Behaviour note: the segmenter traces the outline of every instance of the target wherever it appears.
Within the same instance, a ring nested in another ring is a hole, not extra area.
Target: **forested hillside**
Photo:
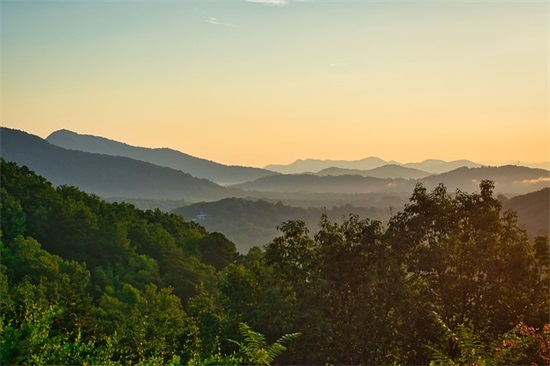
[[[517,196],[502,202],[504,209],[509,209],[517,212],[519,221],[523,224],[531,236],[544,235],[550,235],[550,188],[545,188],[541,190],[523,195]]]
[[[319,219],[324,212],[332,220],[339,221],[353,213],[365,217],[378,220],[386,223],[390,216],[390,208],[358,207],[350,205],[335,206],[326,209],[314,207],[303,208],[286,205],[281,202],[271,203],[264,200],[255,201],[238,198],[228,198],[219,201],[211,202],[202,202],[174,209],[174,213],[181,215],[187,220],[195,220],[210,231],[221,232],[234,242],[239,253],[246,253],[253,246],[262,247],[278,235],[277,226],[286,221],[294,219],[302,219],[315,234],[319,229]]]
[[[26,165],[46,178],[56,185],[73,185],[87,192],[96,194],[104,197],[116,197],[185,200],[194,202],[204,200],[219,199],[236,194],[235,190],[222,187],[206,179],[199,179],[180,171],[129,158],[90,153],[65,149],[51,144],[37,136],[22,131],[6,128],[0,128],[1,148],[1,155],[5,160],[14,162],[20,165]]]
[[[353,175],[321,176],[310,174],[282,175],[269,176],[234,186],[242,189],[266,192],[306,192],[326,193],[330,192],[337,193],[395,193],[411,191],[417,183],[421,183],[432,190],[442,183],[453,190],[471,191],[476,189],[482,180],[487,179],[494,181],[498,193],[511,194],[523,194],[548,187],[550,183],[550,174],[548,170],[509,165],[498,167],[459,168],[442,174],[428,176],[417,180],[398,178],[378,178],[367,176]]]
[[[54,188],[52,184],[28,169],[1,159],[1,217],[0,332],[0,364],[159,364],[199,364],[209,358],[214,363],[223,357],[218,349],[217,333],[222,326],[233,339],[243,342],[240,348],[226,339],[223,344],[228,353],[226,361],[256,363],[264,359],[248,352],[246,336],[254,338],[259,335],[235,319],[216,319],[216,314],[205,315],[216,288],[219,271],[237,258],[234,244],[218,233],[209,233],[197,224],[183,221],[179,216],[158,211],[142,211],[126,203],[107,203],[97,197],[67,186]]]
[[[241,183],[277,173],[263,169],[239,166],[228,166],[204,159],[199,158],[174,150],[166,148],[150,148],[138,147],[111,140],[103,137],[79,134],[66,130],[60,130],[52,133],[46,139],[49,143],[68,149],[115,156],[121,156],[148,162],[156,165],[179,170],[199,178],[204,178],[223,185]]]
[[[0,364],[183,364],[188,365],[211,364],[428,364],[548,364],[550,346],[548,237],[538,237],[532,244],[512,213],[504,213],[489,181],[481,182],[479,193],[460,193],[450,196],[442,185],[430,192],[418,184],[407,206],[392,217],[386,230],[378,221],[351,216],[339,224],[321,215],[319,232],[312,237],[303,221],[291,220],[280,224],[280,234],[263,249],[252,248],[246,256],[238,256],[232,242],[174,214],[139,210],[127,203],[109,203],[72,187],[53,185],[28,169],[1,160]]]
[[[260,178],[254,181],[236,185],[234,187],[242,189],[264,192],[288,192],[319,193],[336,193],[347,194],[366,193],[407,192],[414,189],[415,181],[400,178],[394,179],[367,177],[356,175],[326,176],[319,176],[311,174],[297,174],[295,175],[277,175]]]
[[[418,180],[428,187],[433,188],[442,183],[451,189],[459,189],[465,191],[471,191],[477,188],[477,187],[482,180],[488,179],[495,182],[495,187],[499,193],[523,194],[548,187],[550,184],[550,171],[543,169],[539,169],[513,165],[506,165],[504,166],[488,166],[472,168],[463,167],[444,173],[438,175],[434,175]]]

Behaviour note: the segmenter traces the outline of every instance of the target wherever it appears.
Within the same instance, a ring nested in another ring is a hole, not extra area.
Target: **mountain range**
[[[263,200],[250,200],[239,198],[228,198],[213,202],[201,202],[177,208],[171,212],[181,215],[187,220],[192,220],[201,224],[209,231],[222,233],[235,243],[239,252],[246,253],[253,246],[262,246],[281,234],[276,228],[284,221],[298,219],[304,221],[314,235],[319,228],[319,221],[321,214],[326,213],[331,221],[338,222],[351,214],[355,214],[362,218],[381,221],[383,225],[387,224],[392,212],[388,207],[362,207],[354,205],[335,206],[329,209],[325,209],[312,207],[304,208],[290,206],[280,202],[270,202]],[[501,195],[499,196],[504,210],[513,210],[517,212],[519,225],[525,227],[531,237],[550,234],[550,187],[538,191],[516,196],[509,199]],[[395,214],[402,206],[397,205]]]
[[[500,167],[482,167],[472,168],[462,167],[446,173],[435,175],[431,175],[422,179],[384,178],[365,177],[357,175],[321,176],[310,174],[293,174],[270,176],[233,186],[241,189],[266,192],[291,192],[344,193],[348,194],[357,193],[411,192],[417,183],[421,183],[429,189],[435,188],[438,184],[443,183],[450,192],[459,189],[465,191],[473,191],[478,190],[481,180],[489,179],[495,181],[495,191],[500,193],[513,194],[522,194],[550,186],[550,174],[548,170],[508,165]]]
[[[480,164],[467,160],[457,160],[448,162],[441,160],[431,159],[416,163],[410,163],[402,164],[395,161],[386,161],[377,157],[368,157],[360,160],[350,161],[338,160],[300,159],[288,165],[267,165],[265,169],[285,174],[313,173],[322,171],[329,168],[336,168],[358,170],[362,171],[375,169],[387,165],[400,166],[420,170],[432,174],[438,174],[452,170],[463,166],[470,167],[480,167]]]
[[[103,197],[134,197],[156,199],[184,199],[191,202],[218,199],[239,194],[236,190],[223,187],[208,180],[196,178],[184,172],[125,157],[112,156],[65,149],[54,145],[39,137],[17,130],[5,128],[0,128],[0,147],[1,157],[8,161],[15,162],[20,165],[25,165],[38,174],[44,176],[55,185],[73,185],[87,192],[96,194]]]
[[[191,156],[169,149],[152,149],[135,147],[100,137],[81,135],[66,130],[56,131],[45,140],[22,131],[2,127],[0,131],[1,154],[4,159],[27,166],[57,185],[61,184],[74,185],[88,192],[97,194],[105,198],[123,198],[169,200],[183,200],[187,202],[212,201],[228,197],[273,198],[284,201],[286,195],[307,197],[312,194],[319,196],[328,194],[346,196],[340,204],[355,203],[353,195],[370,194],[389,196],[412,192],[416,184],[421,183],[431,190],[440,183],[444,183],[451,192],[457,189],[468,191],[478,190],[480,180],[489,179],[495,181],[495,192],[514,195],[522,194],[545,188],[550,185],[550,174],[549,170],[515,166],[489,167],[466,161],[443,162],[439,160],[430,160],[417,164],[387,164],[364,171],[368,166],[384,164],[384,160],[377,158],[367,158],[359,161],[360,171],[343,168],[328,168],[316,174],[282,174],[256,168],[228,166]],[[216,176],[218,182],[242,182],[229,186],[222,186],[204,178],[194,176],[198,171]],[[441,174],[429,174],[434,170],[461,164],[467,165]],[[316,169],[325,164],[331,165],[344,162],[311,160],[317,164]],[[157,165],[151,161],[158,161],[171,167]],[[359,162],[346,162],[348,168]],[[79,150],[94,150],[94,153]],[[123,154],[129,156],[113,156]]]
[[[114,156],[121,156],[151,163],[163,167],[167,167],[188,173],[195,177],[207,179],[222,185],[241,183],[277,173],[263,169],[250,167],[236,166],[229,166],[208,160],[196,157],[168,148],[149,148],[132,146],[124,143],[97,136],[80,134],[63,129],[51,133],[45,140],[52,144],[67,149]]]
[[[283,174],[255,168],[226,166],[167,149],[150,149],[135,147],[99,137],[74,134],[67,130],[58,131],[45,139],[14,129],[0,128],[0,154],[3,159],[27,166],[56,185],[72,185],[110,200],[125,200],[148,208],[189,206],[176,211],[189,219],[203,212],[211,216],[203,224],[213,230],[218,230],[234,239],[243,253],[252,245],[260,245],[277,233],[274,228],[284,219],[302,218],[314,223],[321,211],[320,207],[333,207],[327,212],[339,215],[345,212],[354,212],[385,221],[395,208],[396,213],[407,200],[416,185],[420,183],[430,190],[442,183],[450,190],[477,191],[481,180],[490,179],[495,182],[495,193],[509,196],[522,195],[508,199],[502,195],[503,208],[515,210],[531,236],[548,233],[548,223],[550,174],[548,170],[509,165],[498,167],[481,166],[463,167],[439,174],[428,172],[442,166],[461,162],[446,163],[436,160],[425,161],[422,170],[413,164],[386,164],[379,158],[366,158],[360,167],[365,168],[370,164],[384,164],[371,169],[357,169],[330,167],[311,174]],[[193,176],[188,171],[200,171],[217,176],[219,181],[240,183],[225,187],[210,180]],[[154,159],[162,160],[163,164],[171,164],[179,169],[153,164]],[[225,179],[224,172],[229,172],[231,179]],[[125,154],[135,157],[117,156],[113,154]],[[96,153],[82,151],[78,149],[92,150]],[[64,148],[51,142],[71,147]]]
[[[321,176],[330,175],[334,176],[345,175],[357,175],[365,177],[386,178],[394,178],[417,179],[429,176],[431,173],[424,171],[395,164],[388,164],[372,169],[366,170],[341,168],[335,167],[324,169],[315,174]]]

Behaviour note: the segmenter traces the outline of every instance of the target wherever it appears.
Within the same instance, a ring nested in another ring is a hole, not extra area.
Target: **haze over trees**
[[[264,248],[252,248],[247,255],[238,255],[232,242],[178,216],[157,211],[143,211],[125,203],[109,203],[69,186],[56,187],[28,169],[1,160],[1,186],[0,353],[1,364],[273,364],[389,364],[464,363],[491,364],[547,364],[550,344],[549,304],[549,237],[541,236],[532,241],[518,225],[515,213],[503,211],[491,181],[482,181],[478,192],[449,194],[442,184],[431,192],[417,184],[405,209],[393,215],[386,229],[378,221],[351,215],[339,223],[321,214],[319,232],[312,236],[304,221],[290,220],[279,225],[280,234]]]
[[[358,207],[350,205],[334,206],[328,209],[324,208],[310,207],[306,208],[289,206],[284,204],[280,201],[273,203],[262,200],[253,201],[240,198],[229,198],[218,201],[197,203],[175,209],[171,212],[181,215],[187,220],[192,220],[198,222],[210,231],[222,232],[236,244],[237,251],[241,253],[247,253],[250,248],[254,246],[262,247],[278,235],[276,227],[281,223],[293,219],[303,220],[313,232],[317,232],[319,228],[319,218],[324,212],[331,220],[340,220],[352,213],[386,222],[390,219],[390,212],[389,208],[363,207]]]
[[[528,193],[524,195],[516,196],[509,199],[504,199],[502,203],[504,210],[513,210],[517,213],[519,222],[524,225],[529,235],[533,237],[541,235],[550,235],[550,188],[545,188],[538,191]]]
[[[62,148],[38,137],[14,129],[0,128],[2,156],[9,161],[28,166],[51,181],[55,185],[72,185],[112,202],[126,201],[144,209],[159,208],[167,212],[177,208],[190,220],[203,211],[210,217],[202,223],[211,230],[218,231],[230,237],[244,254],[252,245],[264,245],[276,236],[275,228],[280,222],[292,219],[303,219],[314,233],[318,229],[317,218],[325,208],[332,220],[353,212],[386,223],[392,213],[402,208],[417,183],[422,183],[427,189],[433,189],[442,182],[451,190],[475,191],[481,179],[494,180],[496,193],[502,197],[532,192],[548,187],[550,174],[548,170],[515,166],[459,168],[440,174],[430,174],[408,166],[422,167],[428,169],[449,169],[458,164],[477,165],[467,161],[446,162],[435,160],[399,165],[394,162],[387,164],[381,159],[369,158],[354,162],[308,160],[303,163],[359,165],[363,167],[386,164],[370,170],[351,170],[343,168],[328,168],[315,174],[278,174],[259,169],[226,166],[174,151],[140,148],[95,136],[80,135],[66,130],[54,132],[48,139],[71,148],[99,152],[93,153]],[[520,222],[528,226],[531,236],[548,233],[547,214],[543,199],[536,204],[531,199],[519,216]],[[219,177],[225,174],[236,182],[257,176],[261,178],[230,187],[219,185],[207,179],[200,179],[190,175],[189,171],[215,174]],[[153,161],[166,165],[173,165],[176,170],[138,159]],[[281,202],[282,206],[270,206],[259,202]],[[258,203],[245,203],[239,198]],[[132,156],[137,159],[127,157],[114,155]]]
[[[189,203],[217,200],[230,197],[250,197],[262,199],[269,198],[283,201],[293,193],[299,193],[303,199],[310,199],[318,207],[319,197],[312,197],[311,194],[336,195],[342,204],[357,202],[357,198],[349,195],[368,194],[403,196],[413,189],[419,181],[432,190],[440,183],[444,183],[451,189],[474,190],[482,179],[494,180],[500,194],[522,194],[547,187],[550,177],[548,170],[514,166],[468,168],[464,167],[436,175],[410,180],[410,168],[387,165],[370,172],[364,172],[355,175],[319,176],[308,174],[284,175],[251,168],[231,167],[190,157],[182,153],[170,151],[172,158],[168,159],[161,150],[138,148],[102,138],[68,134],[84,142],[82,149],[94,150],[101,153],[92,153],[65,149],[22,131],[2,127],[0,134],[2,141],[2,156],[7,160],[28,166],[57,185],[64,184],[74,185],[90,193],[99,194],[102,198],[165,200],[184,200]],[[207,171],[216,171],[218,175],[228,174],[232,181],[246,181],[230,188],[221,186],[209,180],[196,178],[190,172]],[[429,161],[429,164],[443,165],[450,164],[440,161]],[[111,154],[134,156],[137,160]],[[139,159],[158,162],[162,167]],[[250,176],[262,176],[257,179],[247,181]],[[450,163],[456,164],[469,162],[459,161]],[[375,158],[369,158],[364,161],[370,161]]]

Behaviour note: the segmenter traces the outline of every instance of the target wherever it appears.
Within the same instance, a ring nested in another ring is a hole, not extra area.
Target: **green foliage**
[[[381,208],[346,205],[341,205],[341,201],[336,199],[332,202],[316,202],[310,201],[305,204],[305,208],[286,205],[279,201],[275,203],[264,200],[256,200],[237,198],[233,197],[214,202],[201,202],[172,210],[187,219],[192,219],[203,213],[208,215],[205,219],[198,221],[210,231],[221,232],[236,243],[239,252],[245,254],[253,246],[263,246],[278,236],[277,226],[284,222],[298,219],[303,220],[312,231],[317,231],[319,218],[323,212],[322,206],[333,207],[325,211],[331,219],[339,219],[352,213],[385,221],[389,218],[388,205],[380,204]],[[367,205],[372,204],[373,199],[368,199],[362,204]],[[377,197],[376,201],[383,200],[387,197]],[[300,195],[301,200],[306,198]]]
[[[327,216],[323,214],[320,224],[321,230],[311,239],[303,222],[297,221],[287,222],[280,227],[284,234],[268,245],[264,262],[273,268],[272,272],[266,272],[277,291],[272,293],[273,298],[283,303],[283,312],[272,312],[283,318],[279,323],[287,329],[299,329],[303,334],[284,358],[286,362],[297,364],[314,363],[391,363],[397,360],[403,347],[401,336],[402,324],[410,312],[398,265],[389,254],[389,249],[383,242],[383,231],[380,222],[360,219],[352,214],[340,224],[330,222]],[[263,324],[254,322],[253,326],[272,334],[276,332],[262,328]],[[262,309],[262,305],[253,304],[250,311]],[[268,317],[272,316],[267,310],[263,316]]]
[[[321,215],[318,232],[313,237],[304,221],[292,220],[279,225],[280,234],[263,249],[253,247],[246,256],[237,256],[235,246],[221,234],[206,232],[200,225],[183,221],[179,216],[155,210],[142,211],[127,203],[109,203],[71,187],[55,187],[26,168],[1,160],[0,323],[0,364],[193,364],[326,364],[425,364],[429,362],[451,364],[547,364],[550,338],[548,237],[538,237],[531,243],[512,212],[502,212],[499,201],[494,198],[492,182],[481,182],[480,192],[448,194],[442,185],[431,192],[418,185],[405,209],[393,217],[385,230],[380,222],[349,215],[340,222],[330,221],[328,214]]]
[[[23,211],[20,202],[7,192],[5,188],[1,186],[0,191],[0,216],[2,219],[0,222],[0,235],[4,241],[10,241],[19,235],[23,235],[26,230],[26,216]]]
[[[432,347],[427,347],[433,352],[433,358],[430,364],[433,365],[481,365],[479,366],[494,364],[494,361],[489,350],[489,346],[484,344],[478,336],[472,332],[465,325],[461,324],[457,326],[457,331],[452,331],[441,319],[436,313],[435,315],[437,321],[444,331],[449,339],[451,349],[446,352],[438,350]],[[456,353],[457,355],[453,357],[447,355],[447,353]]]
[[[515,215],[511,212],[501,213],[500,203],[492,195],[494,184],[485,180],[480,186],[480,193],[466,193],[458,191],[454,197],[448,194],[442,185],[428,194],[423,186],[417,186],[409,204],[391,220],[387,233],[387,237],[400,261],[410,283],[418,292],[427,309],[437,312],[445,323],[452,327],[462,324],[472,324],[482,336],[491,338],[505,331],[520,320],[536,321],[548,313],[540,306],[547,301],[543,298],[534,299],[532,293],[542,293],[543,283],[536,278],[537,264],[533,261],[529,241],[525,232],[518,227]]]
[[[458,325],[456,331],[451,330],[436,314],[437,320],[448,336],[450,348],[443,350],[429,347],[433,355],[430,365],[493,365],[497,364],[518,365],[547,365],[550,361],[550,324],[544,324],[542,331],[537,332],[535,328],[522,323],[517,324],[512,330],[501,335],[496,339],[489,342],[485,342],[469,328],[462,324]]]
[[[242,342],[236,342],[240,348],[240,353],[244,354],[244,359],[246,363],[258,365],[270,365],[275,359],[279,355],[286,350],[285,343],[299,337],[300,333],[287,334],[278,339],[277,341],[269,345],[266,343],[265,336],[253,330],[246,323],[240,323],[239,327],[242,337],[244,338]]]
[[[503,333],[520,320],[530,321],[540,327],[548,314],[548,291],[544,291],[546,268],[541,260],[535,260],[526,233],[518,227],[514,213],[501,211],[500,203],[492,196],[493,186],[491,182],[482,182],[479,193],[457,192],[453,197],[441,185],[429,194],[423,186],[418,186],[413,193],[410,204],[393,218],[385,233],[379,222],[359,219],[352,215],[341,224],[330,221],[326,215],[321,216],[320,230],[312,239],[304,222],[295,220],[284,223],[279,228],[283,233],[268,245],[264,256],[227,267],[220,285],[222,303],[232,316],[246,322],[264,334],[271,335],[294,329],[300,330],[303,334],[283,357],[282,361],[294,364],[345,363],[355,364],[424,363],[431,357],[424,344],[438,345],[449,338],[433,317],[432,311],[436,311],[444,322],[454,329],[463,323],[476,330],[477,343],[483,344]],[[277,304],[277,311],[268,305],[268,301]],[[546,247],[538,243],[539,253]]]
[[[218,271],[234,261],[237,257],[236,246],[222,234],[218,233],[212,233],[198,240],[198,246],[201,258],[204,263],[211,265]]]
[[[216,281],[215,268],[200,261],[202,247],[196,247],[197,241],[210,234],[196,224],[184,222],[180,217],[156,211],[141,211],[125,203],[107,203],[94,196],[66,186],[56,188],[29,170],[1,160],[2,180],[2,238],[0,242],[2,347],[2,364],[144,363],[149,364],[179,363],[186,326],[190,321],[182,306],[195,292],[195,288],[199,283],[213,293]],[[218,266],[235,252],[233,243],[214,236],[214,248],[203,249],[212,258],[217,258],[217,243],[221,243]]]
[[[93,363],[111,364],[114,340],[110,339],[104,347],[98,347],[94,340],[84,341],[79,330],[75,332],[56,329],[55,323],[58,318],[62,316],[65,310],[53,305],[46,305],[39,287],[31,284],[26,280],[15,286],[13,290],[14,303],[10,310],[16,310],[10,317],[2,319],[0,334],[0,364],[78,364]]]

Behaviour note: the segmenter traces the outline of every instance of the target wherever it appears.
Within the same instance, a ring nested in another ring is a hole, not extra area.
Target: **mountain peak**
[[[235,184],[240,183],[276,173],[262,169],[249,167],[228,166],[205,159],[192,156],[179,151],[168,148],[149,148],[133,146],[125,143],[98,136],[80,134],[64,129],[53,132],[45,139],[50,143],[67,149],[114,156],[126,157],[151,163],[159,166],[166,167],[182,171],[196,177],[208,179],[222,185]]]

